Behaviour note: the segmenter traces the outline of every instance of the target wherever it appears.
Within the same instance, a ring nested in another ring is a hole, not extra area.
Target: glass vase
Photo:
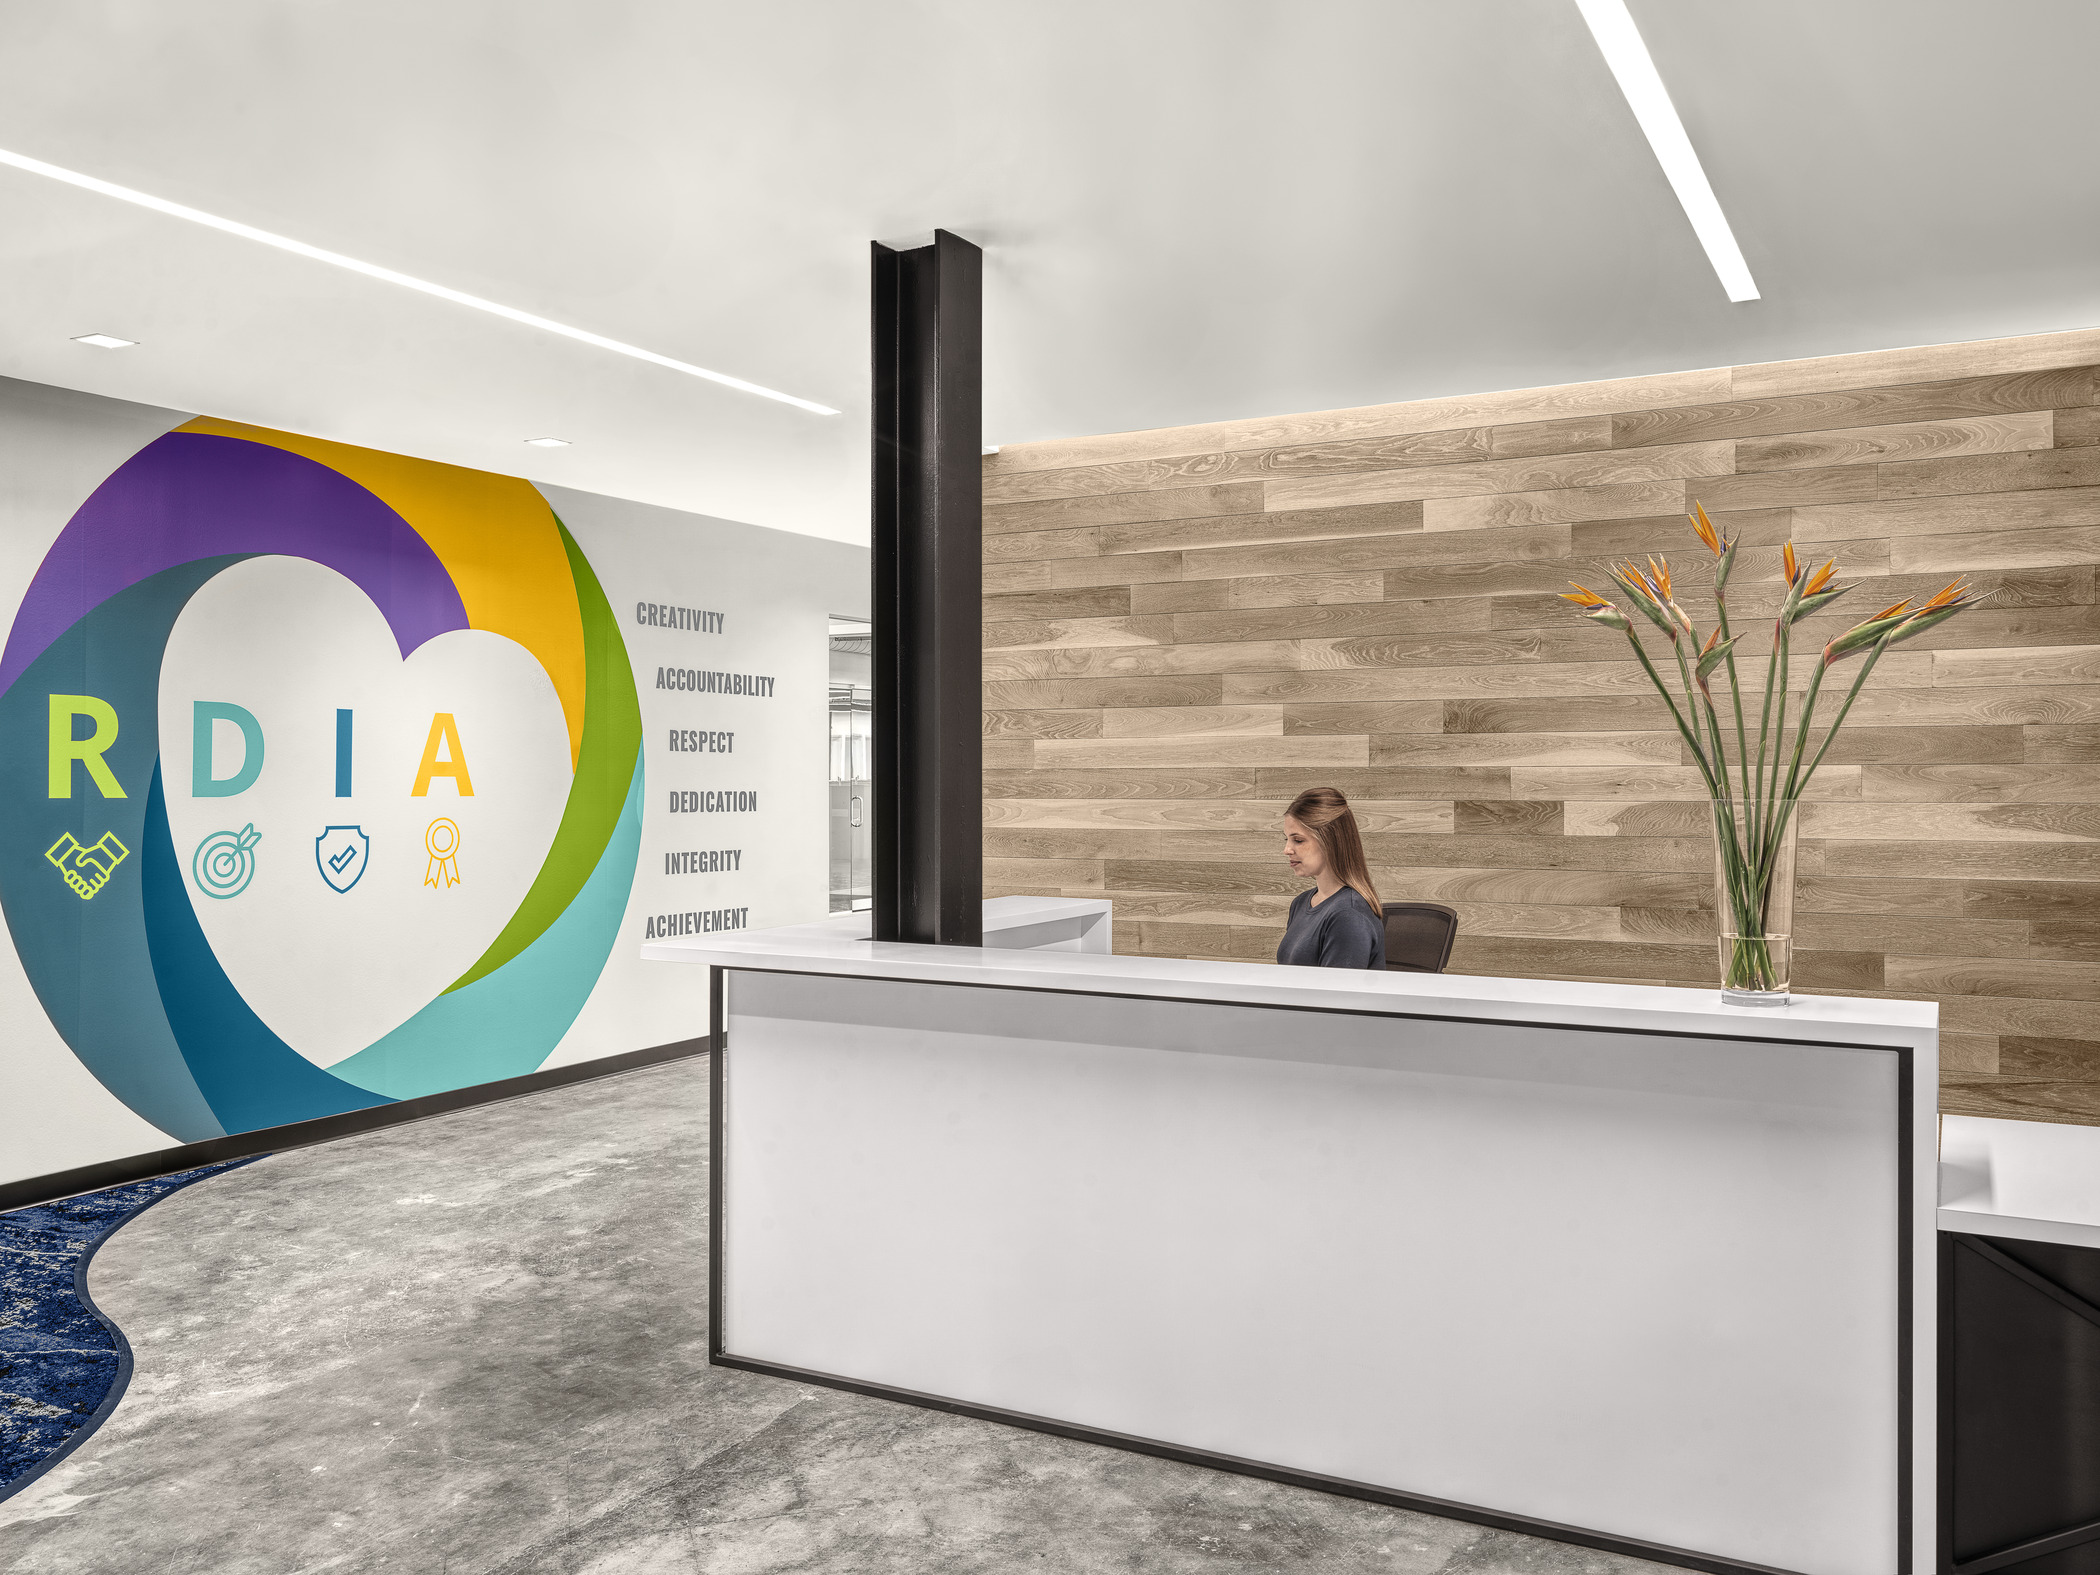
[[[1750,805],[1718,800],[1711,805],[1714,837],[1719,966],[1724,1003],[1745,1006],[1784,1006],[1789,999],[1798,811],[1797,805]]]

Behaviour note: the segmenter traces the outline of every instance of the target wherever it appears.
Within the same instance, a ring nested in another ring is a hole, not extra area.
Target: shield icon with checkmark
[[[369,839],[359,826],[331,825],[316,840],[316,859],[321,876],[330,887],[339,893],[346,893],[357,884],[368,863]]]

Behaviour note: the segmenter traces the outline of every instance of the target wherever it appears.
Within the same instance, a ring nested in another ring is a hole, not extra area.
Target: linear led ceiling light
[[[1581,12],[1660,163],[1731,302],[1755,301],[1760,295],[1737,242],[1624,0],[1575,0]]]
[[[821,415],[838,415],[839,410],[776,390],[389,269],[6,150],[0,148],[0,163],[314,260],[368,276],[551,333]]]
[[[75,342],[106,349],[117,349],[133,347],[139,342],[97,332],[73,337]]]

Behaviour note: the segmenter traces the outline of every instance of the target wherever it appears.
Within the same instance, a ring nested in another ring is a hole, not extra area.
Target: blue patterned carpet
[[[24,1486],[89,1434],[114,1408],[130,1375],[131,1355],[123,1335],[94,1308],[86,1293],[86,1268],[99,1244],[131,1218],[169,1193],[253,1160],[243,1158],[0,1214],[0,1498]]]

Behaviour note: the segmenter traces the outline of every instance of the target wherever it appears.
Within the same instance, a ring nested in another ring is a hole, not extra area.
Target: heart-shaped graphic
[[[638,700],[618,624],[588,559],[539,492],[524,482],[201,417],[141,448],[82,503],[37,567],[0,653],[0,824],[0,901],[22,970],[53,1027],[105,1088],[174,1139],[196,1141],[516,1076],[544,1064],[593,994],[632,886],[645,792]],[[397,771],[413,746],[407,814],[366,767]],[[558,710],[567,734],[566,761],[541,720]],[[186,629],[165,691],[162,664],[179,621]],[[448,974],[450,981],[403,1019],[404,1007]],[[329,894],[288,885],[296,865]],[[506,792],[483,795],[492,758]],[[419,881],[411,836],[420,829],[425,856]],[[307,822],[289,831],[269,819],[288,812]],[[499,857],[477,867],[482,838]],[[343,695],[296,691],[320,681]]]
[[[522,902],[554,837],[572,781],[567,723],[548,674],[526,649],[495,633],[461,629],[435,636],[404,661],[384,615],[350,579],[312,560],[263,555],[229,567],[199,589],[173,625],[161,671],[159,720],[168,822],[202,932],[229,979],[259,1019],[308,1061],[327,1068],[380,1039],[445,990],[479,959]],[[235,896],[199,884],[197,850],[226,861],[226,840],[247,837],[252,873]],[[195,777],[199,701],[211,741],[206,780]],[[264,751],[252,784],[227,794],[247,773],[250,728],[259,731]],[[433,758],[421,797],[413,794],[426,753]]]

